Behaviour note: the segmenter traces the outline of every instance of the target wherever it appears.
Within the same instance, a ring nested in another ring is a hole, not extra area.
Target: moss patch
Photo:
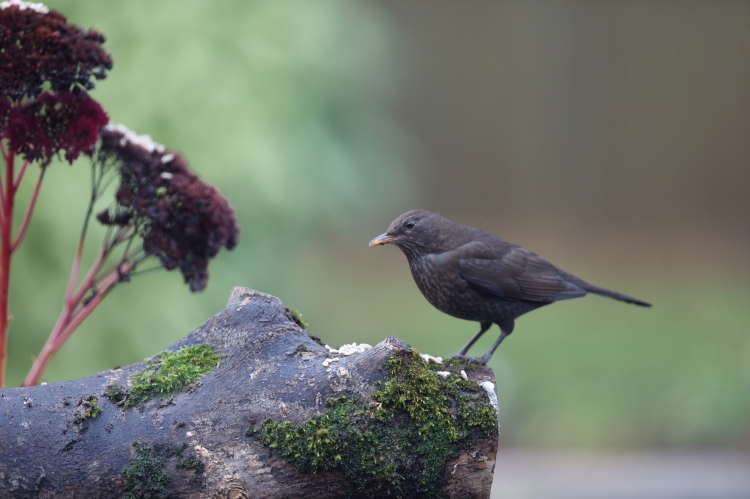
[[[106,388],[102,395],[107,398],[116,405],[120,406],[124,405],[130,395],[128,390],[120,385],[113,384],[106,387]]]
[[[147,444],[135,443],[135,454],[129,461],[128,465],[122,471],[125,493],[122,499],[166,499],[170,494],[166,487],[170,477],[163,469],[167,457],[156,455]]]
[[[294,309],[288,309],[294,321],[297,325],[303,329],[307,330],[309,326],[309,324],[303,321],[302,318],[302,314],[298,311]]]
[[[213,345],[208,344],[200,344],[185,347],[173,352],[167,350],[150,359],[146,360],[146,368],[132,375],[130,379],[132,385],[129,391],[129,396],[123,404],[127,407],[137,406],[152,398],[168,396],[188,389],[202,377],[218,366],[222,356],[215,353]]]
[[[329,398],[326,402],[326,411],[302,424],[265,420],[259,430],[248,430],[248,434],[276,451],[301,472],[314,473],[321,470],[340,469],[359,493],[376,493],[382,496],[405,497],[436,497],[443,480],[443,469],[447,461],[458,456],[461,449],[471,447],[478,439],[497,438],[497,421],[495,412],[488,402],[486,394],[476,382],[463,380],[460,376],[450,376],[444,381],[429,368],[415,350],[398,352],[386,365],[388,379],[376,393],[372,402],[352,397]]]
[[[195,482],[199,481],[199,475],[205,471],[205,464],[195,456],[184,457],[183,452],[189,447],[186,443],[179,446],[170,446],[162,444],[157,444],[151,447],[143,443],[134,443],[135,454],[129,461],[128,465],[122,472],[125,489],[124,499],[157,499],[170,497],[170,493],[166,486],[170,480],[170,476],[165,470],[169,459],[177,458],[175,468],[192,472],[191,481]]]
[[[205,470],[205,465],[202,461],[195,457],[180,457],[176,465],[177,468],[192,471],[196,475],[203,473]]]
[[[308,332],[308,336],[315,342],[321,346],[324,347],[325,345],[321,338],[317,336],[313,335]]]
[[[79,399],[73,418],[73,423],[77,425],[81,425],[90,418],[94,418],[100,414],[103,410],[97,405],[98,398],[90,394]]]
[[[478,363],[469,361],[465,359],[462,359],[455,357],[445,360],[443,365],[432,364],[431,367],[434,370],[447,370],[453,372],[460,372],[460,370],[470,371],[474,371],[481,367]]]

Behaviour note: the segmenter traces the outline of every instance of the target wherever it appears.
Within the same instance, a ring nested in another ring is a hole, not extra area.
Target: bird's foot
[[[454,356],[453,355],[452,359],[457,359],[465,361],[469,363],[476,364],[484,366],[489,361],[489,357],[487,355],[480,357],[470,357],[462,354],[458,354]]]

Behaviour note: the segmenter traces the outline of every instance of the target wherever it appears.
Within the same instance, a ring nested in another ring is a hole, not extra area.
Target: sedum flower
[[[0,96],[0,138],[8,138],[10,150],[14,153],[22,154],[27,161],[37,161],[45,167],[59,151],[65,150],[65,158],[70,164],[82,153],[91,153],[98,138],[100,128],[108,122],[108,117],[98,102],[91,98],[84,92],[77,94],[66,91],[54,93],[44,92],[35,99],[14,105],[7,99]]]
[[[2,2],[0,8],[0,94],[14,101],[18,101],[25,97],[34,98],[42,92],[44,83],[48,83],[52,91],[70,91],[77,93],[94,87],[93,79],[103,79],[112,67],[110,55],[100,47],[105,40],[104,36],[92,29],[86,31],[75,25],[69,24],[61,13],[49,9],[43,5],[24,2]]]
[[[143,239],[143,250],[146,255],[157,257],[163,267],[169,270],[179,269],[193,292],[203,290],[208,282],[207,266],[209,259],[215,256],[221,248],[233,249],[238,241],[239,228],[233,209],[215,188],[203,182],[191,171],[181,156],[152,141],[149,136],[138,136],[123,126],[108,125],[101,130],[101,144],[95,159],[104,168],[114,165],[119,170],[120,184],[116,192],[116,206],[97,214],[98,220],[105,225],[122,227],[132,224]]]
[[[94,87],[93,79],[103,79],[112,65],[110,55],[100,47],[105,37],[93,30],[85,31],[77,26],[67,23],[63,15],[39,3],[12,1],[0,3],[0,139],[7,139],[10,153],[22,154],[27,161],[37,161],[44,167],[61,151],[65,151],[65,159],[71,163],[82,153],[92,153],[100,128],[108,122],[107,116],[99,104],[85,92]]]

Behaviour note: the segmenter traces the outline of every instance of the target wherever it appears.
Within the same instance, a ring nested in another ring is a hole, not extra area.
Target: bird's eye
[[[409,220],[404,223],[404,228],[408,230],[413,229],[416,224],[416,222],[412,220]]]

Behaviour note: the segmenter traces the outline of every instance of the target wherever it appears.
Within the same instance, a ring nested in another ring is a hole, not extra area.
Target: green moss
[[[114,384],[106,387],[106,389],[102,395],[117,405],[124,405],[128,398],[130,394],[128,390],[120,385]]]
[[[298,311],[294,309],[288,309],[294,321],[297,325],[303,329],[307,330],[309,326],[309,324],[303,321],[302,318],[302,314]]]
[[[189,470],[193,471],[195,475],[203,473],[205,470],[205,465],[202,461],[195,457],[181,457],[178,461],[176,465],[177,469],[182,469]]]
[[[445,361],[444,365],[432,364],[431,367],[434,370],[448,370],[458,372],[461,370],[470,371],[474,371],[481,367],[478,363],[469,361],[465,359],[461,359],[456,357],[454,357]]]
[[[73,424],[82,425],[87,419],[94,418],[100,414],[103,410],[97,405],[98,398],[90,394],[79,399],[73,418]]]
[[[214,352],[214,347],[209,344],[200,344],[184,347],[174,352],[165,351],[151,359],[146,360],[146,368],[132,375],[130,379],[132,385],[129,391],[129,396],[123,404],[127,407],[137,406],[153,398],[166,396],[189,389],[194,383],[217,366],[221,360],[222,356]]]
[[[326,402],[326,411],[301,424],[266,419],[259,430],[248,430],[248,434],[277,452],[299,471],[308,473],[337,469],[341,470],[357,491],[395,497],[436,497],[443,480],[443,469],[447,461],[458,456],[461,449],[470,447],[479,439],[497,437],[497,422],[494,409],[489,405],[486,394],[476,382],[463,380],[460,376],[450,376],[444,381],[429,368],[415,350],[397,353],[386,365],[388,379],[375,394],[373,403],[354,397],[329,398]]]
[[[295,351],[297,355],[300,355],[306,352],[310,350],[304,344],[300,343],[296,348]]]
[[[128,465],[122,471],[125,493],[122,499],[166,499],[170,494],[166,487],[171,477],[163,470],[167,457],[156,455],[147,444],[135,443],[135,454],[129,461]]]
[[[325,345],[323,341],[322,341],[320,337],[313,335],[308,332],[308,336],[315,342],[321,346],[324,347]]]

